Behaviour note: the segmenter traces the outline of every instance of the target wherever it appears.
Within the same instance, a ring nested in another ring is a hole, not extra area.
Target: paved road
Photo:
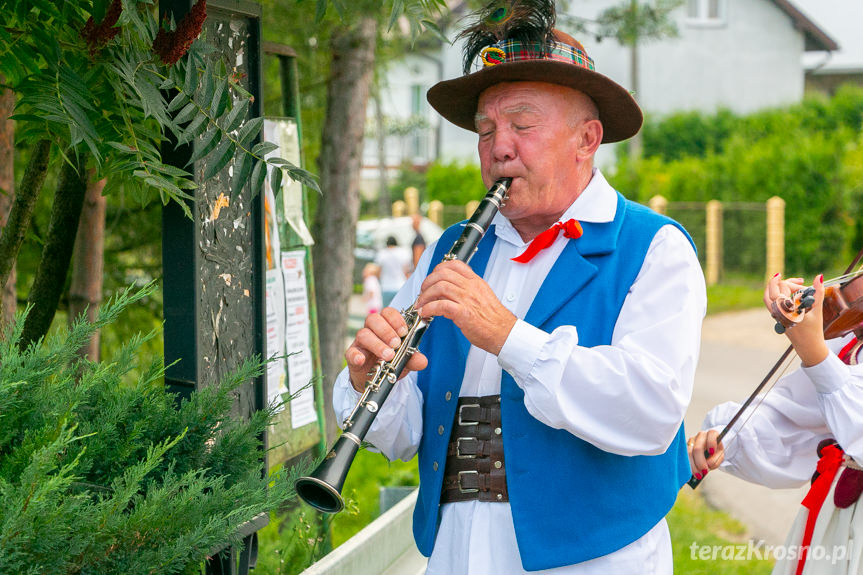
[[[743,401],[759,383],[787,346],[787,339],[773,333],[773,322],[764,310],[760,309],[706,317],[702,334],[702,345],[692,402],[685,418],[687,436],[700,428],[704,415],[714,406],[725,401]],[[806,492],[806,488],[774,490],[751,484],[721,472],[713,472],[699,487],[712,505],[727,511],[748,526],[752,539],[763,539],[768,544],[781,544]]]
[[[704,323],[701,352],[692,402],[685,418],[685,424],[688,436],[699,428],[706,413],[714,406],[725,401],[743,401],[760,381],[787,346],[787,339],[773,333],[773,322],[761,308],[753,310],[708,316]],[[751,484],[721,472],[709,475],[699,488],[711,504],[730,513],[745,524],[754,540],[764,540],[767,544],[776,545],[784,541],[787,530],[795,516],[806,489],[774,490]],[[350,307],[351,313],[349,324],[350,337],[362,325],[363,308],[360,296],[353,296]]]

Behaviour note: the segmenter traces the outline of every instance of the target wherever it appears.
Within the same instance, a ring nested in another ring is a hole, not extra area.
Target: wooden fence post
[[[480,202],[476,200],[470,200],[465,206],[465,216],[468,220],[478,207]]]
[[[392,203],[392,217],[401,217],[405,215],[406,211],[406,203],[401,200],[397,200]]]
[[[706,252],[705,256],[706,262],[706,268],[705,277],[707,285],[715,285],[719,280],[721,275],[722,261],[722,205],[720,201],[716,200],[712,200],[706,203]]]
[[[442,202],[438,200],[434,200],[429,203],[428,214],[428,218],[439,226],[443,227],[443,211],[444,207]]]
[[[407,187],[404,191],[404,197],[407,209],[407,215],[411,215],[419,214],[419,191],[414,187]]]
[[[667,213],[668,200],[660,195],[654,195],[648,202],[648,207],[659,214],[666,215]]]
[[[786,202],[780,197],[774,196],[767,200],[766,205],[767,212],[766,219],[766,277],[768,278],[777,273],[784,273],[785,242],[784,233],[784,215]]]

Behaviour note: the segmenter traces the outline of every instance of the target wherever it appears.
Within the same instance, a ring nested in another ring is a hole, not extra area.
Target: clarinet
[[[350,414],[343,423],[343,432],[317,468],[308,476],[301,477],[295,481],[294,486],[299,497],[316,509],[328,513],[337,513],[345,507],[341,493],[348,471],[379,409],[390,393],[412,355],[417,352],[419,343],[433,318],[422,318],[415,309],[415,303],[401,312],[409,331],[395,351],[395,357],[389,362],[381,360],[371,374],[364,391]],[[475,252],[480,241],[487,231],[495,215],[504,204],[512,179],[503,177],[492,186],[466,224],[462,233],[442,261],[458,260],[468,263]]]

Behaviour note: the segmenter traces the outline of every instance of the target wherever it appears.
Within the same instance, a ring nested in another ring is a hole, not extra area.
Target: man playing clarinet
[[[672,573],[671,540],[664,518],[690,473],[682,421],[691,396],[706,300],[704,281],[691,239],[679,224],[625,199],[609,185],[592,161],[600,144],[625,140],[641,129],[642,112],[628,91],[597,71],[581,44],[555,27],[554,2],[533,0],[490,5],[463,34],[466,70],[464,76],[436,84],[428,93],[430,104],[447,120],[478,135],[478,153],[485,185],[511,177],[508,197],[469,263],[441,260],[462,230],[454,226],[424,252],[415,272],[383,313],[370,315],[346,352],[347,366],[335,383],[334,406],[340,420],[350,413],[378,360],[391,361],[407,330],[400,311],[414,303],[423,317],[434,318],[399,382],[381,407],[366,439],[390,459],[419,457],[420,490],[414,516],[414,533],[418,549],[429,557],[428,574],[454,575],[542,571],[555,574]]]

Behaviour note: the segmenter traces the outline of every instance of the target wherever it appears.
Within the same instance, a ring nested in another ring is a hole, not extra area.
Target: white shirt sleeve
[[[605,451],[627,456],[661,454],[667,450],[677,433],[690,400],[699,350],[701,326],[706,309],[706,293],[703,275],[695,253],[687,238],[673,225],[662,227],[652,241],[642,267],[625,300],[613,332],[611,344],[589,348],[579,346],[577,328],[565,325],[549,334],[520,320],[511,332],[498,357],[499,365],[511,374],[525,393],[525,404],[531,415],[549,426],[566,430]]]
[[[846,452],[858,461],[863,459],[863,365],[847,366],[834,354],[852,337],[828,341],[832,353],[819,364],[806,368],[802,367],[780,379],[773,388],[750,406],[751,412],[745,413],[724,440],[725,458],[722,469],[745,480],[774,488],[795,487],[809,480],[817,462],[816,447],[825,438],[835,438]],[[704,429],[722,429],[739,408],[739,404],[730,402],[718,406],[709,412],[703,424]]]
[[[370,443],[390,460],[401,459],[408,462],[416,453],[422,436],[422,413],[423,399],[422,394],[416,384],[417,374],[413,372],[399,380],[381,407],[364,440]],[[419,293],[419,289],[424,279],[435,248],[436,242],[424,251],[414,272],[393,299],[391,306],[397,309],[406,308],[414,302]],[[351,386],[347,367],[338,376],[334,385],[333,400],[333,408],[340,427],[353,409],[360,397],[359,393]]]

